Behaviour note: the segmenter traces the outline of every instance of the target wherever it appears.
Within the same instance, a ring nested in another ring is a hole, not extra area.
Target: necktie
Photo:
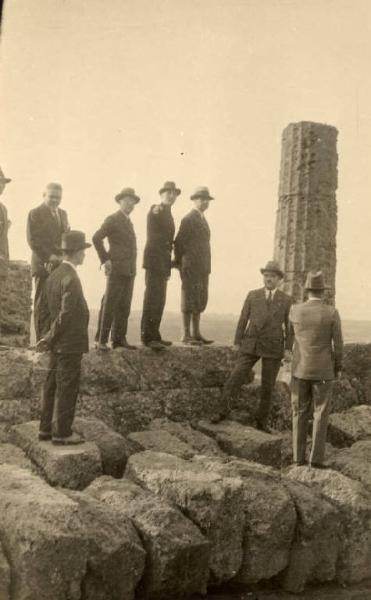
[[[53,216],[55,220],[59,227],[60,227],[60,221],[59,214],[57,209],[56,209],[54,210],[53,211]]]
[[[269,291],[268,297],[267,300],[267,306],[268,310],[271,310],[272,306],[273,299],[272,295],[272,291]]]

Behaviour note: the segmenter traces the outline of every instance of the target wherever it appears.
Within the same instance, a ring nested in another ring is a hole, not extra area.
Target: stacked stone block
[[[274,256],[286,274],[283,289],[298,301],[304,298],[304,284],[306,275],[309,270],[323,270],[327,283],[331,288],[327,293],[327,300],[333,303],[335,295],[337,210],[336,198],[337,180],[337,131],[335,127],[311,122],[299,122],[287,126],[283,132],[279,192],[279,203],[277,212],[274,251]]]
[[[8,265],[8,270],[7,277],[0,280],[0,344],[5,345],[23,347],[27,347],[30,342],[31,299],[32,291],[32,282],[30,265],[23,261],[10,261]]]

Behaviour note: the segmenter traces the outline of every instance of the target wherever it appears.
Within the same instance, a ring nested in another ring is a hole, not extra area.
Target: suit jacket
[[[44,277],[48,275],[46,268],[50,255],[60,253],[61,242],[62,234],[70,229],[67,214],[65,210],[58,208],[59,224],[55,219],[50,208],[44,203],[29,212],[27,224],[27,239],[32,252],[31,265],[32,275]]]
[[[60,353],[83,353],[88,352],[88,334],[89,312],[88,307],[82,289],[80,280],[75,270],[70,264],[62,262],[49,276],[46,282],[46,291],[48,306],[51,318],[51,326],[49,331],[44,337],[52,351]]]
[[[8,215],[6,207],[0,202],[0,277],[5,277],[7,274],[9,257],[8,234],[9,223],[8,220]]]
[[[292,375],[300,379],[317,380],[331,380],[342,367],[343,340],[339,313],[334,307],[325,304],[319,300],[311,300],[291,307],[290,319],[295,335],[292,366]]]
[[[182,219],[179,230],[174,242],[175,258],[175,263],[182,272],[185,268],[189,274],[210,274],[211,268],[210,230],[207,221],[203,218],[198,210],[194,209]]]
[[[273,298],[271,310],[269,310],[265,294],[265,287],[261,289],[250,291],[245,301],[236,330],[234,343],[240,345],[242,353],[251,354],[257,356],[281,359],[284,353],[284,349],[291,349],[292,339],[289,321],[289,312],[292,301],[291,297],[277,289]]]
[[[136,258],[137,254],[136,243],[136,238],[133,226],[130,220],[123,213],[119,210],[106,218],[102,226],[94,235],[92,240],[102,264],[108,260],[112,260],[112,273],[127,276],[134,276],[136,273]],[[107,252],[103,240],[107,237],[109,248]]]
[[[147,217],[147,241],[144,251],[143,264],[143,268],[154,271],[163,275],[170,276],[171,270],[171,257],[175,228],[174,220],[172,216],[170,207],[161,204],[152,206]]]

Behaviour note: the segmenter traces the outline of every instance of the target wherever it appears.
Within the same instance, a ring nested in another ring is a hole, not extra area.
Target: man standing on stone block
[[[262,359],[261,390],[261,397],[256,420],[257,429],[266,430],[270,411],[272,393],[281,364],[282,358],[291,356],[292,337],[290,333],[289,313],[292,302],[291,297],[276,288],[284,275],[276,261],[269,261],[265,268],[260,269],[263,275],[264,287],[260,289],[251,291],[247,295],[235,333],[234,348],[239,352],[237,362],[230,376],[225,385],[222,396],[222,413],[214,417],[213,422],[218,422],[229,415],[231,398],[236,397],[242,386],[247,380],[251,380],[251,371],[257,360]]]
[[[141,337],[143,344],[155,350],[160,350],[167,346],[171,345],[171,342],[162,339],[159,329],[166,300],[167,283],[171,273],[171,258],[175,229],[174,220],[172,216],[171,209],[181,191],[173,181],[167,181],[159,191],[161,203],[151,207],[147,219],[147,241],[144,252],[143,267],[146,271],[145,280],[146,285],[143,304],[143,310],[141,324]]]
[[[182,342],[188,345],[212,344],[213,340],[208,340],[203,337],[200,330],[200,317],[207,305],[209,276],[211,268],[210,230],[204,215],[209,206],[210,201],[214,199],[210,194],[207,187],[198,187],[190,198],[194,203],[194,209],[182,219],[179,230],[174,242],[175,258],[174,264],[180,271],[182,286],[181,307],[183,318],[183,335]]]
[[[4,204],[0,201],[0,295],[4,292],[8,271],[9,255],[8,234],[8,230],[11,223],[8,219],[8,215],[7,210]],[[12,180],[4,176],[4,174],[0,167],[0,194],[1,196],[5,188],[5,185]],[[0,326],[1,324],[1,304],[0,306]]]
[[[60,250],[62,234],[67,232],[70,228],[66,211],[59,208],[62,197],[62,186],[58,183],[48,183],[43,195],[44,200],[42,204],[36,208],[31,210],[28,216],[27,227],[27,239],[32,252],[31,269],[35,284],[34,307],[34,321],[37,342],[50,327],[50,319],[45,291],[45,287],[48,276],[58,265],[61,259]]]
[[[326,288],[322,271],[308,274],[305,286],[309,299],[303,303],[292,306],[289,317],[295,336],[293,349],[291,395],[293,427],[293,460],[298,465],[305,464],[306,447],[309,419],[313,418],[312,445],[310,456],[310,463],[312,467],[323,468],[328,420],[330,411],[334,379],[340,376],[342,367],[343,343],[340,317],[338,312],[335,308],[324,303],[323,299]]]
[[[40,352],[50,350],[50,355],[48,371],[43,389],[39,440],[46,441],[51,439],[55,445],[68,445],[80,443],[84,440],[72,431],[72,427],[79,388],[82,354],[88,352],[88,333],[89,311],[84,297],[80,280],[77,273],[77,266],[83,263],[85,255],[85,249],[91,246],[85,239],[85,234],[79,231],[69,231],[63,235],[62,243],[63,261],[49,276],[46,283],[46,296],[51,319],[51,328],[36,345],[36,350]]]
[[[136,261],[137,253],[135,232],[129,215],[140,200],[133,188],[125,188],[114,197],[119,206],[119,210],[106,218],[102,226],[93,236],[93,242],[106,275],[106,289],[101,304],[98,320],[98,327],[95,339],[97,349],[101,351],[109,350],[108,345],[108,339],[111,332],[112,348],[136,349],[128,343],[126,337],[136,272]],[[108,239],[109,248],[107,252],[104,245],[104,238]]]

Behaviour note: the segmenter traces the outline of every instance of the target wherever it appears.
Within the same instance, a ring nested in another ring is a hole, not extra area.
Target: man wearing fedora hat
[[[209,206],[210,201],[214,199],[211,195],[207,187],[202,186],[197,188],[190,198],[194,203],[194,208],[182,219],[179,230],[174,242],[175,259],[174,264],[180,271],[182,286],[181,307],[183,318],[183,343],[193,345],[211,344],[212,340],[205,339],[200,332],[200,317],[207,305],[209,276],[211,268],[210,230],[204,214]]]
[[[80,280],[77,273],[77,266],[83,263],[85,255],[85,249],[91,246],[85,239],[85,234],[79,231],[70,231],[62,235],[62,242],[63,261],[49,276],[46,283],[46,294],[51,320],[50,330],[39,340],[36,346],[36,350],[42,352],[50,349],[50,355],[48,371],[42,394],[42,402],[39,439],[45,441],[52,439],[53,443],[59,445],[78,444],[84,440],[72,432],[72,427],[79,387],[82,354],[88,352],[88,333],[89,311],[84,297]]]
[[[62,235],[70,229],[66,211],[59,207],[62,199],[62,186],[58,183],[48,183],[43,194],[43,203],[29,212],[27,223],[27,240],[32,251],[31,264],[31,269],[35,284],[34,305],[34,322],[37,342],[50,327],[50,318],[45,291],[46,281],[51,271],[58,266],[61,259],[60,250]]]
[[[333,385],[333,380],[340,375],[342,367],[343,343],[340,316],[335,307],[325,304],[323,300],[326,287],[322,271],[308,273],[305,286],[309,298],[306,302],[292,306],[289,317],[294,331],[294,345],[293,349],[291,395],[293,427],[293,458],[295,463],[299,465],[305,464],[306,447],[309,419],[313,416],[312,444],[310,456],[310,463],[312,467],[323,468],[328,420],[331,404]]]
[[[119,210],[106,218],[102,226],[93,236],[93,242],[106,275],[106,289],[101,304],[98,320],[98,327],[95,339],[97,350],[108,350],[108,340],[111,333],[112,348],[134,349],[136,347],[129,344],[126,337],[136,272],[136,259],[137,253],[135,232],[129,215],[140,200],[133,188],[127,187],[114,197],[119,206]],[[107,237],[109,249],[107,250],[104,245],[104,241]]]
[[[239,352],[237,362],[223,390],[221,414],[216,416],[212,421],[217,422],[228,415],[230,408],[230,400],[238,394],[243,383],[252,379],[252,368],[258,360],[262,359],[261,390],[261,397],[256,420],[257,427],[262,430],[267,430],[267,426],[271,403],[272,393],[284,353],[289,356],[292,344],[292,337],[290,333],[289,314],[292,298],[276,288],[284,275],[278,263],[270,260],[265,267],[260,270],[263,275],[264,287],[260,289],[249,292],[245,301],[237,327],[234,341],[235,347]]]
[[[4,204],[0,201],[0,293],[3,293],[8,271],[9,255],[8,232],[11,223],[8,218],[7,210]],[[12,180],[6,177],[0,167],[0,195],[2,195],[6,185]],[[1,316],[1,304],[0,306],[0,318]]]
[[[171,342],[162,339],[159,329],[166,300],[167,283],[171,273],[171,258],[175,228],[174,220],[172,216],[171,209],[181,191],[173,181],[166,181],[159,192],[161,200],[160,204],[153,205],[148,213],[147,222],[147,240],[144,252],[143,267],[146,271],[145,280],[146,285],[143,304],[143,310],[141,322],[141,337],[143,344],[155,350],[160,350],[167,346],[171,345]]]

